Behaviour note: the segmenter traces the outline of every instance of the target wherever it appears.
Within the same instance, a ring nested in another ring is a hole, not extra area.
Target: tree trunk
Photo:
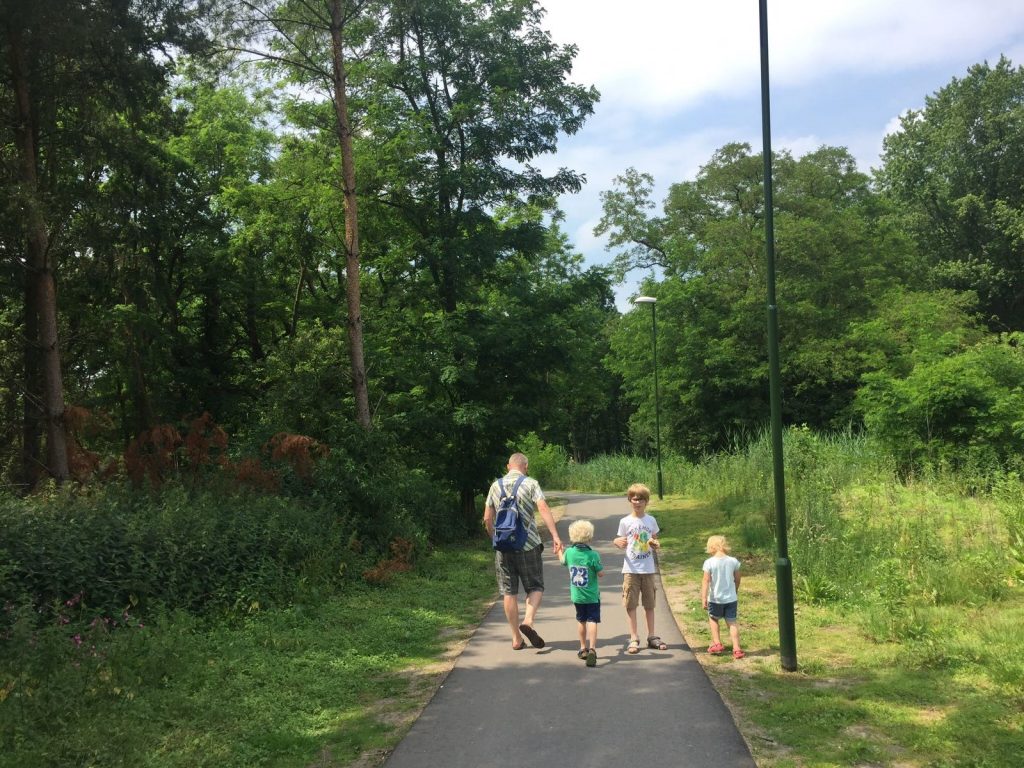
[[[26,492],[35,488],[45,471],[45,465],[42,459],[41,427],[43,422],[43,412],[41,407],[43,386],[42,386],[39,356],[38,317],[33,286],[26,276],[25,280],[24,303],[25,309],[23,367],[24,385],[22,397],[23,403],[22,448],[22,474],[21,481]]]
[[[336,119],[336,128],[341,149],[345,228],[347,324],[352,382],[355,402],[357,423],[368,430],[371,425],[363,347],[360,280],[360,259],[356,186],[352,136],[347,103],[347,76],[343,48],[342,29],[344,25],[344,0],[334,0],[331,4],[331,27],[334,103]]]
[[[32,298],[26,307],[26,323],[29,314],[34,312],[38,325],[39,360],[42,368],[42,408],[47,438],[47,462],[50,473],[59,483],[69,479],[67,440],[63,418],[65,409],[58,332],[56,289],[47,227],[40,205],[37,172],[37,159],[28,76],[23,38],[19,29],[8,27],[8,50],[16,109],[16,143],[18,149],[22,204],[25,216],[27,248],[27,279]]]

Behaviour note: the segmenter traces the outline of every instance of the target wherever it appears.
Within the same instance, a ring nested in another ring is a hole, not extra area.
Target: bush
[[[138,492],[117,484],[80,493],[65,490],[46,499],[0,499],[0,560],[8,577],[3,580],[1,600],[15,604],[29,604],[47,613],[65,613],[66,603],[77,595],[76,612],[116,615],[130,605],[144,611],[161,604],[197,611],[220,608],[248,610],[269,603],[290,600],[306,563],[332,551],[330,570],[337,576],[352,553],[347,546],[347,529],[329,506],[251,492],[226,493],[208,488],[190,490],[175,482],[157,489]]]
[[[1019,384],[1024,378],[1024,346],[1022,334],[1012,334],[997,342],[985,341],[954,355],[916,364],[906,376],[897,377],[881,372],[868,375],[857,401],[867,426],[907,470],[916,466],[944,466],[957,471],[965,468],[975,474],[991,474],[993,470],[1017,465],[1024,448],[1024,431],[1020,415],[1024,410],[1024,392]]]
[[[509,447],[509,453],[518,451],[526,455],[529,462],[529,474],[539,481],[542,487],[563,489],[570,487],[566,485],[569,460],[567,451],[562,447],[544,443],[535,433],[531,432],[517,441],[515,445]]]

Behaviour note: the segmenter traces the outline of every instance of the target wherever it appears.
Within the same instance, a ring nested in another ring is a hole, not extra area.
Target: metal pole
[[[759,0],[762,109],[766,250],[767,264],[767,309],[770,401],[777,547],[776,578],[781,664],[784,670],[793,671],[797,669],[792,568],[788,555],[788,526],[786,513],[782,431],[780,370],[778,340],[778,316],[775,289],[775,261],[773,216],[768,44],[767,29],[767,0]]]
[[[652,340],[655,399],[656,423],[656,446],[657,478],[658,496],[659,500],[663,499],[663,483],[660,438],[660,407],[659,403],[660,399],[658,379],[657,348],[656,313],[656,302],[651,302],[652,312]]]

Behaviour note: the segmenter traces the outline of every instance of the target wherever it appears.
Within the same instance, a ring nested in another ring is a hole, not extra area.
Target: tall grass
[[[869,607],[870,630],[881,637],[909,629],[892,623],[905,607],[971,606],[1002,597],[1013,582],[1024,577],[1024,487],[1016,475],[965,479],[938,471],[923,477],[899,477],[894,460],[870,438],[850,433],[820,434],[801,427],[784,432],[783,447],[790,558],[794,561],[795,587],[802,599],[812,602],[845,602]],[[741,532],[746,548],[769,551],[774,547],[776,520],[772,454],[769,436],[765,434],[694,464],[671,455],[662,462],[665,493],[698,497],[715,505]],[[550,454],[542,463],[546,487],[621,494],[632,482],[644,482],[654,489],[657,476],[654,460],[621,455],[605,456],[580,465]],[[921,620],[904,611],[910,623]],[[977,488],[993,488],[982,495]]]

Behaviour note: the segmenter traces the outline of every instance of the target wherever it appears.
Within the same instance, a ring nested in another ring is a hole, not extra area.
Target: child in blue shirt
[[[703,564],[703,576],[701,594],[703,608],[708,612],[712,641],[707,651],[715,655],[721,654],[725,649],[721,641],[719,623],[720,619],[724,618],[728,626],[735,659],[741,659],[745,655],[740,646],[737,618],[738,597],[737,593],[741,579],[739,561],[728,554],[730,548],[727,539],[720,535],[712,535],[707,541],[706,552],[711,555]]]

